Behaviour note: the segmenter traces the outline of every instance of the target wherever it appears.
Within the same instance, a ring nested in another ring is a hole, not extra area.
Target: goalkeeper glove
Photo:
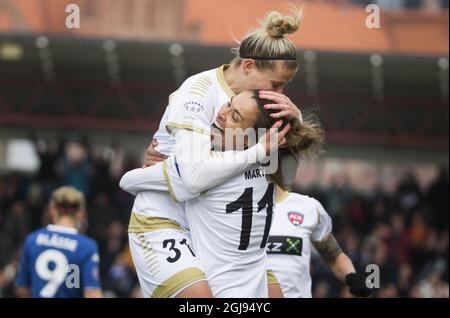
[[[366,284],[366,277],[363,275],[355,273],[349,273],[345,278],[345,282],[350,288],[350,293],[355,296],[362,297],[367,297],[371,294],[372,290],[372,289],[368,288]]]

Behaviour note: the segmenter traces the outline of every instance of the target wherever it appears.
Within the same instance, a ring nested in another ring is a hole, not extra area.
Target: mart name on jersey
[[[259,169],[254,169],[245,172],[245,180],[248,180],[256,178],[264,177],[265,175],[263,170]]]

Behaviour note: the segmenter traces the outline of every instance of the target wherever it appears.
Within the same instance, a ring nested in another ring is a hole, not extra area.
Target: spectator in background
[[[37,183],[41,186],[44,197],[44,201],[48,199],[52,191],[59,185],[61,177],[60,173],[58,170],[65,145],[65,140],[61,137],[58,142],[53,140],[49,141],[39,140],[34,133],[31,133],[31,139],[34,143],[36,152],[40,160],[40,164],[36,179]]]
[[[328,282],[324,280],[322,280],[315,284],[315,285],[313,289],[313,297],[316,298],[328,298],[330,293],[330,287]]]
[[[111,175],[111,163],[114,159],[114,155],[108,147],[107,149],[92,149],[92,174],[90,180],[91,197],[94,198],[99,194],[105,194],[110,197],[114,192],[117,183],[113,183]]]
[[[449,287],[448,283],[443,282],[441,278],[442,272],[435,270],[428,273],[423,279],[419,281],[417,285],[415,285],[412,291],[412,297],[429,298],[449,298]]]
[[[364,207],[366,212],[366,216],[367,228],[363,228],[365,232],[370,232],[372,229],[374,224],[379,223],[388,223],[391,216],[390,212],[389,201],[383,191],[377,187],[373,194],[369,194],[367,199],[369,199],[367,203]]]
[[[343,175],[337,175],[332,178],[330,188],[326,191],[327,195],[327,210],[332,218],[339,217],[346,217],[345,210],[352,198],[352,194],[350,190],[349,185],[348,177],[342,174]]]
[[[410,288],[411,284],[412,286],[413,276],[412,278],[413,272],[411,266],[407,263],[402,263],[399,270],[398,289],[399,298],[400,297],[409,297],[408,292]]]
[[[335,176],[331,188],[297,189],[301,194],[309,194],[320,199],[333,218],[335,236],[358,270],[364,272],[367,264],[379,263],[382,276],[381,287],[375,297],[448,297],[449,265],[448,215],[449,211],[448,196],[448,170],[443,168],[436,179],[423,195],[412,173],[404,177],[394,193],[384,193],[377,188],[364,194],[351,187],[345,175]],[[89,234],[98,240],[101,259],[101,276],[107,288],[105,295],[112,297],[142,297],[133,268],[127,255],[127,225],[132,198],[115,186],[122,172],[139,166],[135,158],[129,157],[116,145],[105,147],[88,147],[80,143],[71,143],[65,148],[61,143],[43,143],[41,160],[43,164],[35,177],[13,173],[0,176],[0,297],[11,297],[12,286],[17,268],[17,260],[24,237],[36,227],[48,224],[50,218],[42,204],[47,198],[44,184],[48,184],[50,191],[66,182],[77,184],[91,194],[87,203],[89,219]],[[312,254],[311,272],[314,297],[352,297],[345,288],[336,280],[316,254]]]
[[[27,212],[30,216],[31,220],[31,230],[36,230],[42,226],[42,215],[45,208],[44,195],[41,187],[39,183],[35,182],[29,186],[27,195],[26,200],[26,208]]]
[[[400,295],[399,294],[397,287],[394,283],[389,283],[382,287],[381,287],[379,291],[378,292],[378,298],[396,298]]]
[[[57,163],[60,158],[63,151],[65,142],[61,139],[60,142],[52,141],[45,142],[45,141],[34,138],[35,148],[36,146],[36,151],[40,159],[40,167],[38,172],[37,179],[40,182],[50,182],[58,180],[59,176],[57,172]]]
[[[428,235],[430,234],[429,230],[426,224],[422,212],[415,212],[412,217],[411,224],[408,231],[409,233],[411,245],[410,256],[410,261],[413,268],[418,275],[418,270],[425,265],[426,259],[428,255],[428,252],[426,247]]]
[[[404,264],[409,261],[410,250],[411,246],[411,241],[409,233],[406,230],[405,220],[401,215],[397,213],[392,215],[390,221],[390,226],[392,234],[389,240],[389,249],[396,252],[397,259],[400,264]]]
[[[347,216],[348,214],[347,222],[353,226],[353,227],[358,228],[362,231],[364,231],[365,227],[368,223],[366,220],[367,209],[364,205],[363,200],[363,198],[356,194],[354,194],[348,203],[347,210]]]
[[[396,196],[396,203],[398,208],[402,211],[407,213],[407,216],[409,216],[411,212],[418,209],[422,203],[422,194],[418,184],[414,175],[412,172],[407,172],[401,181],[397,189]]]
[[[72,142],[67,144],[66,150],[64,156],[64,166],[63,170],[64,182],[65,185],[72,186],[82,192],[87,196],[89,192],[89,187],[88,189],[89,182],[88,180],[90,172],[90,164],[87,151],[85,146],[80,143]]]
[[[343,250],[352,261],[355,265],[356,271],[361,271],[361,267],[357,265],[361,263],[361,251],[360,240],[355,232],[352,227],[346,225],[342,230],[337,233],[337,239],[342,245]]]
[[[107,271],[105,280],[105,289],[109,292],[116,297],[122,297],[120,298],[128,297],[134,292],[134,288],[137,284],[136,273],[132,270],[133,266],[130,263],[127,256],[125,252],[120,252],[116,257],[114,261]]]
[[[11,259],[18,247],[22,245],[26,236],[29,232],[30,226],[30,219],[27,213],[25,204],[22,200],[17,200],[8,208],[1,223],[0,230],[0,267],[8,263]]]
[[[104,236],[100,237],[99,241],[100,249],[100,259],[102,260],[100,269],[102,278],[107,279],[108,272],[111,267],[116,260],[118,256],[124,249],[127,244],[127,226],[119,221],[112,221],[108,226],[107,231]]]
[[[108,227],[112,224],[112,222],[118,219],[118,212],[116,206],[112,202],[110,198],[106,192],[99,192],[93,199],[90,207],[88,219],[89,227],[89,232],[91,236],[97,239],[105,239],[108,234],[107,231]]]
[[[448,171],[445,167],[441,167],[438,177],[431,186],[427,194],[427,202],[431,209],[431,219],[433,226],[437,228],[440,231],[448,230],[449,222],[449,197],[448,199],[449,188]]]

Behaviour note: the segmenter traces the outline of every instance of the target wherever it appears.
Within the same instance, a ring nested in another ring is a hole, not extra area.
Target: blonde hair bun
[[[291,11],[292,11],[292,15],[288,15],[284,16],[280,13],[276,11],[271,11],[267,16],[263,22],[261,23],[265,29],[269,36],[276,38],[280,38],[287,34],[291,34],[297,31],[301,24],[303,17],[303,10],[294,7]]]

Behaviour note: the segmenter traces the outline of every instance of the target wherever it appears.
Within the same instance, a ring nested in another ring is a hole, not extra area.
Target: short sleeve
[[[97,245],[94,241],[89,249],[89,251],[83,263],[81,271],[82,273],[82,285],[84,289],[89,288],[100,288],[99,269],[99,257]]]
[[[209,136],[214,114],[215,107],[220,105],[213,105],[216,101],[216,92],[212,80],[206,75],[194,78],[187,79],[171,99],[169,111],[166,124],[166,128],[169,133],[173,135],[173,131],[177,128],[185,129],[204,134]]]
[[[332,232],[332,220],[328,213],[326,212],[321,203],[314,199],[313,199],[315,203],[315,207],[317,214],[317,224],[315,228],[313,230],[311,236],[311,240],[314,242],[319,242],[323,240],[326,236]]]
[[[169,156],[172,148],[175,143],[174,139],[169,134],[166,129],[166,124],[168,120],[168,116],[170,112],[170,107],[166,107],[165,111],[162,118],[161,119],[158,130],[154,133],[153,139],[157,139],[158,145],[155,149],[155,150],[164,155]]]

